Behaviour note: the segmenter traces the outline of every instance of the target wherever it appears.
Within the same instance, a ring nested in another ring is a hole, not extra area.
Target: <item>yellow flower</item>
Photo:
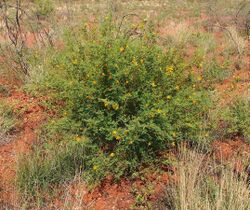
[[[192,103],[195,104],[198,102],[196,100],[192,100]]]
[[[98,166],[96,165],[95,166],[94,164],[93,169],[95,172],[98,168]]]
[[[66,111],[63,113],[65,117],[66,115],[67,117],[67,112]]]
[[[94,80],[93,83],[95,86],[97,83],[97,81]]]
[[[161,109],[157,109],[156,111],[158,114],[162,113],[162,110]]]
[[[144,23],[142,21],[139,25],[139,28],[142,29],[144,28]]]
[[[130,82],[127,80],[124,82],[127,84]]]
[[[104,107],[106,107],[106,109],[109,105],[110,104],[106,101],[104,101]]]
[[[175,139],[176,136],[176,133],[174,132],[173,131],[172,135]]]
[[[77,61],[79,60],[76,59],[72,60],[73,65],[74,64],[77,64],[79,62]]]
[[[112,135],[115,139],[119,141],[120,139],[121,141],[121,136],[118,135],[117,131],[113,131],[112,134]]]
[[[77,136],[76,135],[75,139],[78,143],[81,139],[81,137]]]
[[[118,134],[116,137],[115,135],[115,139],[118,141],[122,139],[121,138]]]
[[[152,81],[151,85],[152,87],[156,87],[157,86],[154,81],[153,83]]]
[[[171,74],[172,73],[174,69],[173,66],[169,66],[167,67],[166,68],[166,74]]]
[[[122,46],[120,49],[120,52],[124,52],[124,48]]]
[[[201,64],[200,62],[199,67],[202,68],[203,66],[202,62]]]
[[[181,89],[180,88],[178,85],[174,88],[177,90]]]
[[[169,94],[167,97],[168,100],[171,100],[172,98],[171,94],[170,96]]]
[[[132,62],[136,67],[138,64],[135,58],[133,58]]]
[[[115,156],[115,153],[109,153],[111,154],[108,156],[113,157]]]
[[[94,98],[91,96],[86,96],[87,99],[92,100]]]
[[[133,144],[133,141],[130,140],[129,143],[130,145]]]
[[[203,79],[202,76],[198,76],[197,79],[199,81],[201,81]]]
[[[114,110],[118,110],[119,108],[119,104],[115,103],[113,105],[112,103],[112,107]]]

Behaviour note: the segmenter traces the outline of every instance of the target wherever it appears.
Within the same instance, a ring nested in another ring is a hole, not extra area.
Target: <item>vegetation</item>
[[[228,107],[228,108],[223,114],[223,118],[225,125],[225,135],[229,137],[231,136],[240,135],[244,137],[245,139],[249,141],[250,133],[250,112],[249,110],[250,102],[248,99],[240,98],[242,99],[238,99]]]
[[[78,1],[26,0],[28,1],[4,1],[0,3],[0,18],[3,22],[0,29],[0,145],[18,130],[19,114],[5,97],[12,99],[12,89],[8,89],[1,80],[6,81],[17,90],[33,97],[41,97],[39,106],[48,116],[39,130],[34,132],[37,138],[29,152],[18,156],[15,182],[23,208],[59,208],[54,206],[53,199],[61,193],[62,185],[69,192],[69,186],[77,178],[78,182],[83,183],[91,190],[103,185],[107,179],[112,179],[112,184],[127,180],[131,181],[131,193],[135,201],[131,208],[154,209],[162,208],[190,210],[197,209],[249,209],[249,186],[247,186],[249,165],[242,156],[235,159],[244,165],[240,172],[235,170],[235,162],[224,162],[213,157],[214,142],[241,139],[245,146],[250,142],[250,121],[249,80],[245,79],[248,59],[247,39],[249,34],[247,9],[250,4],[246,1],[231,0],[226,3],[222,1],[171,0],[137,1]],[[164,173],[168,173],[168,184],[163,183],[165,195],[153,202],[149,201],[156,188],[153,183],[146,182],[148,176],[153,170],[158,178]],[[82,209],[82,204],[79,197],[77,207],[65,201],[64,209]],[[141,189],[136,185],[138,180],[146,181]],[[65,198],[71,193],[63,191]],[[53,207],[47,205],[51,201]]]
[[[201,85],[199,76],[193,74],[189,65],[181,57],[181,53],[172,49],[166,53],[158,46],[154,32],[147,29],[143,31],[141,36],[133,39],[122,34],[118,38],[111,16],[108,16],[94,35],[84,27],[84,32],[80,43],[72,41],[68,35],[69,44],[64,51],[55,56],[51,63],[50,72],[45,83],[55,94],[55,100],[63,100],[65,105],[60,113],[63,117],[54,122],[47,128],[56,127],[48,138],[63,144],[61,152],[57,149],[56,154],[44,156],[43,152],[34,154],[38,159],[31,157],[31,163],[27,162],[29,166],[36,162],[36,168],[20,165],[20,177],[19,181],[22,187],[30,188],[26,183],[31,181],[32,189],[37,189],[32,185],[45,186],[64,181],[68,175],[74,176],[76,172],[82,169],[84,178],[92,183],[100,180],[111,174],[116,178],[130,175],[137,171],[141,165],[157,161],[157,155],[161,152],[186,138],[201,144],[207,128],[202,126],[208,109],[208,95]],[[54,137],[63,132],[68,134],[63,139]],[[84,150],[88,150],[89,155],[85,155]],[[55,164],[62,168],[63,172],[57,168]]]
[[[18,120],[17,121],[17,116],[14,112],[12,107],[4,101],[2,100],[0,100],[0,145],[8,141],[11,134],[13,134],[15,130]]]
[[[173,183],[168,186],[165,200],[164,201],[165,206],[171,209],[249,209],[249,187],[246,186],[247,178],[247,174],[243,172],[242,174],[235,174],[233,170],[233,165],[227,166],[221,164],[217,165],[213,160],[206,161],[204,155],[197,151],[191,151],[185,148],[180,148],[180,155],[177,164],[179,179],[178,183]],[[218,176],[214,176],[214,174],[219,174]]]

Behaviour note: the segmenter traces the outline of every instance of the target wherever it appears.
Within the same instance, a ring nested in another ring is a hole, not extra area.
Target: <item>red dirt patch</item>
[[[239,173],[245,170],[244,161],[248,161],[249,163],[250,157],[250,145],[245,143],[240,139],[236,139],[236,140],[218,141],[216,141],[212,144],[213,152],[217,161],[222,162],[228,163],[230,162],[234,164],[234,168],[235,172]]]
[[[248,154],[249,156],[250,152],[250,145],[247,144],[242,141],[243,140],[238,139],[236,140],[232,140],[222,141],[215,141],[212,145],[213,150],[216,158],[218,160],[229,160],[235,158],[236,156]]]
[[[25,110],[21,115],[23,122],[22,126],[20,128],[21,130],[16,139],[11,142],[0,147],[0,204],[3,203],[13,204],[17,203],[17,198],[13,183],[13,181],[15,178],[15,171],[17,158],[19,154],[29,151],[29,150],[36,138],[35,128],[36,130],[46,118],[44,114],[43,109],[39,104],[40,99],[36,99],[29,96],[16,90],[12,90],[11,95],[4,99],[9,103],[15,103],[14,110],[18,112],[21,110]]]

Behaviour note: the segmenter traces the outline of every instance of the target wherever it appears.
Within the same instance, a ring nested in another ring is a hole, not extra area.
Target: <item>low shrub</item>
[[[151,26],[142,26],[136,34],[133,29],[123,32],[119,31],[114,23],[112,17],[108,15],[99,27],[85,25],[76,32],[67,34],[67,43],[64,50],[52,58],[49,75],[39,87],[44,87],[56,103],[60,103],[57,114],[63,117],[50,123],[46,135],[57,146],[53,147],[70,157],[70,162],[58,155],[40,155],[34,168],[31,163],[24,163],[20,165],[19,176],[24,177],[25,181],[44,186],[43,181],[48,185],[62,181],[65,173],[69,173],[73,177],[75,171],[82,167],[83,175],[86,181],[91,184],[98,182],[109,174],[118,179],[123,176],[129,176],[138,170],[141,166],[145,167],[149,164],[157,162],[160,152],[184,140],[200,144],[205,138],[207,129],[204,123],[209,106],[208,94],[202,87],[201,78],[193,73],[192,67],[182,59],[182,53],[174,49],[163,50],[157,43],[157,38]],[[71,145],[73,140],[76,151],[60,149],[60,142]],[[85,149],[87,153],[80,150],[90,144],[93,150]],[[80,159],[72,168],[71,161]],[[31,189],[36,185],[31,184]],[[70,167],[64,166],[69,163]]]
[[[226,63],[220,64],[214,59],[213,58],[210,62],[206,62],[203,67],[204,68],[203,73],[204,79],[209,82],[213,84],[214,83],[222,82],[232,74],[232,71],[228,69],[228,64]]]
[[[50,15],[54,10],[54,8],[53,1],[51,0],[35,0],[34,3],[35,3],[36,11],[37,16],[42,17],[46,17]]]
[[[250,108],[249,110],[250,104],[250,100],[246,98],[240,98],[235,101],[223,112],[223,116],[222,116],[225,126],[225,136],[229,137],[238,136],[242,136],[248,141],[250,141]]]
[[[17,117],[13,110],[13,107],[5,102],[4,100],[0,100],[0,133],[5,134],[11,134],[11,132],[13,132],[17,123]]]
[[[17,117],[13,110],[12,106],[11,106],[2,100],[0,100],[0,144],[6,142],[8,138],[14,131],[16,127],[17,123],[18,122]]]

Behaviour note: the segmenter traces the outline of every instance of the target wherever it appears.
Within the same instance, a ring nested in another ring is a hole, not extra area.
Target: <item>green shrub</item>
[[[11,138],[16,130],[16,129],[18,122],[18,117],[16,113],[14,113],[13,108],[11,104],[7,104],[5,101],[1,100],[0,101],[0,145],[8,142],[12,139]]]
[[[207,62],[205,63],[203,73],[204,79],[212,83],[222,82],[223,81],[228,77],[231,75],[232,71],[231,71],[227,68],[229,64],[225,63],[221,65],[214,59],[213,59],[209,62]]]
[[[38,16],[42,16],[44,17],[48,16],[54,11],[54,7],[53,2],[52,0],[36,0],[34,1],[36,9],[36,13]]]
[[[118,179],[122,176],[129,176],[138,170],[140,166],[149,164],[153,162],[157,162],[159,153],[179,142],[186,140],[197,143],[201,141],[207,131],[204,122],[208,108],[208,97],[206,91],[202,89],[200,78],[194,75],[191,67],[182,58],[181,52],[174,49],[164,50],[157,44],[156,36],[150,27],[144,27],[141,31],[139,36],[134,36],[131,31],[119,33],[111,17],[106,17],[100,27],[90,29],[86,25],[74,34],[68,33],[66,37],[67,43],[64,50],[60,52],[52,59],[48,78],[41,84],[59,105],[58,114],[63,118],[50,123],[46,132],[47,140],[53,140],[56,150],[62,151],[63,157],[65,152],[73,159],[82,159],[76,163],[82,167],[84,179],[92,185],[110,174]],[[70,163],[60,156],[60,160],[56,161],[58,155],[39,156],[36,161],[36,169],[31,167],[33,163],[26,165],[20,164],[20,174],[26,174],[26,182],[41,183],[37,186],[43,186],[43,180],[48,185],[65,180],[64,173],[69,173],[72,177],[77,167],[63,167],[66,172],[57,173],[57,168],[55,172],[51,169]],[[61,140],[65,144],[71,145],[72,141],[79,143],[80,148],[90,145],[95,149],[78,153],[71,150],[60,149]],[[31,189],[36,185],[31,184]]]
[[[7,104],[2,100],[0,100],[0,133],[3,134],[11,134],[11,132],[13,132],[17,123],[17,117],[13,111],[11,105]]]
[[[250,100],[246,99],[238,99],[233,103],[223,112],[223,116],[222,116],[225,126],[225,136],[230,137],[232,137],[238,135],[242,136],[248,141],[250,141],[250,108],[249,110],[250,104]]]
[[[190,67],[185,63],[180,52],[173,49],[165,52],[158,46],[153,32],[144,30],[141,37],[128,38],[121,36],[116,36],[116,29],[112,26],[112,20],[109,16],[97,33],[93,34],[84,29],[81,42],[71,42],[69,47],[55,59],[53,65],[56,73],[52,75],[53,85],[60,90],[59,98],[65,100],[66,105],[65,109],[70,119],[80,124],[81,130],[78,135],[87,137],[96,145],[108,154],[115,153],[122,159],[128,160],[135,159],[140,163],[145,157],[154,156],[159,151],[166,149],[170,143],[185,140],[198,141],[197,136],[201,129],[202,122],[207,109],[207,100],[205,92],[200,88],[199,82],[193,74]],[[57,83],[53,82],[55,78],[59,78]]]

